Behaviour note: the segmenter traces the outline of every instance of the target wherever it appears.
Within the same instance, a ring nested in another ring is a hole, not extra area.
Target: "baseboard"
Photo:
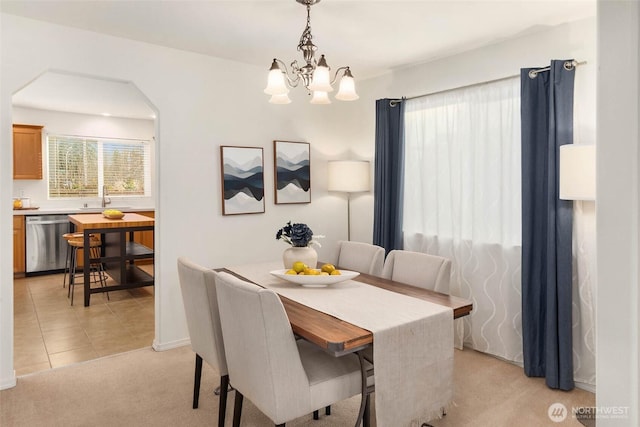
[[[190,345],[190,340],[191,339],[187,338],[182,339],[166,343],[158,343],[155,339],[151,347],[156,351],[164,351],[180,347],[187,345]]]
[[[575,387],[581,389],[595,394],[596,392],[596,385],[586,383],[575,381]]]
[[[14,370],[9,378],[5,378],[0,381],[0,390],[8,389],[11,388],[15,387],[17,383],[16,378],[15,370]]]

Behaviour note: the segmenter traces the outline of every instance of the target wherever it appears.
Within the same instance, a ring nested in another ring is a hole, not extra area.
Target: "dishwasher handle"
[[[62,224],[70,222],[67,220],[36,220],[38,219],[31,220],[27,219],[27,224],[36,224],[40,225],[57,224]]]

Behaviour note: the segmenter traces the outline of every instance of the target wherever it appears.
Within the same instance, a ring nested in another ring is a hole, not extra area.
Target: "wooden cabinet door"
[[[13,179],[42,179],[42,126],[24,125],[13,125]]]
[[[13,244],[14,266],[14,275],[23,275],[26,270],[25,236],[25,217],[22,215],[15,215],[13,218]]]

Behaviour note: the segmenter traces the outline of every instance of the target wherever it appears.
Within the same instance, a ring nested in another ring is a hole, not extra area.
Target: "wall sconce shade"
[[[370,162],[366,161],[330,161],[328,165],[328,174],[329,178],[328,187],[328,191],[353,192],[365,192],[370,190]]]
[[[560,146],[560,167],[559,198],[563,200],[595,200],[596,188],[596,168],[595,145],[582,145],[568,144]]]

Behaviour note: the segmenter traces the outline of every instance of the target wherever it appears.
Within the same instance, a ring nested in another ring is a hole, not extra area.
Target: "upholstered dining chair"
[[[385,253],[385,251],[382,247],[366,243],[349,241],[338,241],[338,255],[336,264],[341,268],[380,277],[382,275]]]
[[[361,378],[359,361],[355,354],[333,357],[315,345],[302,339],[296,340],[282,302],[275,292],[244,281],[226,273],[216,273],[217,292],[227,361],[232,384],[236,391],[234,409],[233,427],[239,427],[244,395],[260,410],[278,426],[285,426],[286,422],[308,414],[317,409],[359,394],[361,390]]]
[[[401,250],[392,250],[388,254],[384,264],[382,275],[385,278],[417,287],[425,288],[449,295],[451,268],[451,261],[443,257],[423,253]]]
[[[199,394],[203,360],[220,373],[220,384],[218,418],[218,427],[224,427],[229,380],[217,300],[216,294],[215,275],[213,271],[200,266],[181,256],[177,261],[180,286],[186,315],[192,349],[196,353],[193,401],[193,409],[198,408]]]
[[[417,287],[424,288],[446,294],[450,294],[451,267],[451,260],[443,257],[429,254],[402,250],[392,250],[387,256],[385,262],[382,277]],[[455,347],[459,349],[463,349],[463,336],[464,328],[462,319],[454,319],[455,339]]]

